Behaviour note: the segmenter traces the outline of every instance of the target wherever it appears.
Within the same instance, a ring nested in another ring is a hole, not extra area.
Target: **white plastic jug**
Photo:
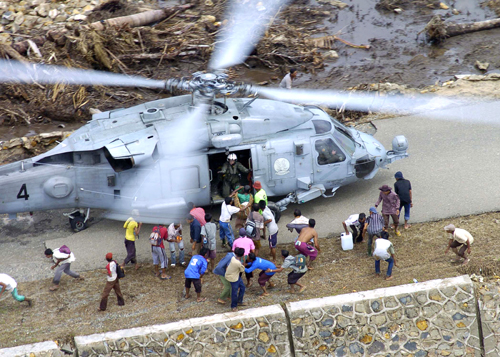
[[[353,238],[351,233],[347,234],[347,235],[344,233],[341,234],[341,245],[343,250],[352,250],[353,248]]]

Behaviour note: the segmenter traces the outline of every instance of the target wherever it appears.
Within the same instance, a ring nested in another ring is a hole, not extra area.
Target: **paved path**
[[[500,177],[500,126],[433,120],[417,117],[407,117],[376,121],[379,132],[375,135],[388,149],[395,135],[402,134],[408,137],[410,158],[392,163],[389,170],[381,170],[374,179],[360,182],[339,189],[334,198],[328,199],[320,198],[306,204],[298,206],[304,215],[317,220],[317,228],[320,236],[338,236],[342,229],[342,222],[351,213],[367,212],[378,196],[378,187],[384,184],[394,185],[394,172],[400,170],[412,182],[414,197],[414,207],[412,213],[412,222],[432,221],[443,218],[499,210],[500,206],[500,191],[496,180]],[[66,244],[76,252],[77,260],[74,264],[75,269],[82,270],[93,269],[104,265],[104,254],[109,251],[115,252],[119,261],[124,258],[123,233],[122,223],[104,220],[94,224],[86,231],[64,237],[59,234],[57,239],[49,239],[45,241],[47,246],[54,247]],[[142,239],[137,243],[139,260],[150,262],[150,249],[147,237],[151,229],[151,225],[145,225],[143,229]],[[282,215],[279,238],[281,242],[294,240],[294,234],[288,232],[284,225],[291,220],[295,205],[291,205]],[[16,269],[17,260],[4,269],[7,272]]]

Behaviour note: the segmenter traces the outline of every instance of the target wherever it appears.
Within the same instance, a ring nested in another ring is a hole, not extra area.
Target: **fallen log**
[[[439,15],[435,15],[420,33],[425,32],[427,40],[430,42],[441,42],[450,37],[461,35],[473,32],[487,30],[500,27],[500,19],[487,20],[483,21],[467,23],[455,23],[451,22],[445,23]]]
[[[176,6],[157,10],[153,10],[131,15],[114,18],[92,23],[81,27],[100,31],[110,26],[117,27],[122,27],[126,26],[135,27],[146,25],[163,20],[178,12],[184,11],[194,6],[195,5],[189,4]],[[54,42],[58,45],[65,45],[67,29],[61,30],[52,30],[48,31],[46,36],[38,37],[31,39],[36,45],[40,47],[48,40]],[[21,41],[11,45],[19,54],[24,55],[30,47],[29,41]]]

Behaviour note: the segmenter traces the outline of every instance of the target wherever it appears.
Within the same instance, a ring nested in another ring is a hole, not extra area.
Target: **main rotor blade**
[[[421,113],[432,110],[437,110],[447,108],[451,106],[471,104],[473,102],[465,98],[455,99],[440,96],[424,95],[417,95],[412,97],[400,95],[392,95],[369,92],[343,92],[334,90],[290,89],[258,87],[252,87],[256,92],[272,99],[288,102],[297,103],[323,104],[332,107],[343,108],[350,110],[369,112],[368,111],[401,114]]]
[[[117,86],[157,88],[162,89],[165,85],[165,81],[147,79],[143,77],[126,75],[92,70],[87,70],[71,68],[61,66],[27,63],[9,60],[0,60],[0,83],[17,83],[30,84],[34,83],[45,84],[50,84],[63,83],[77,85],[94,85]]]
[[[291,0],[250,0],[252,1],[235,0],[226,12],[226,18],[229,22],[218,37],[216,46],[211,60],[209,66],[211,70],[223,69],[243,62],[253,49],[282,6],[286,5]]]

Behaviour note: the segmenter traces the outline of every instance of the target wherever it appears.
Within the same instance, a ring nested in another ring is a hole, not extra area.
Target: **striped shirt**
[[[370,234],[380,233],[383,229],[384,223],[382,216],[377,213],[372,213],[367,219],[368,226],[367,229],[367,233]]]

